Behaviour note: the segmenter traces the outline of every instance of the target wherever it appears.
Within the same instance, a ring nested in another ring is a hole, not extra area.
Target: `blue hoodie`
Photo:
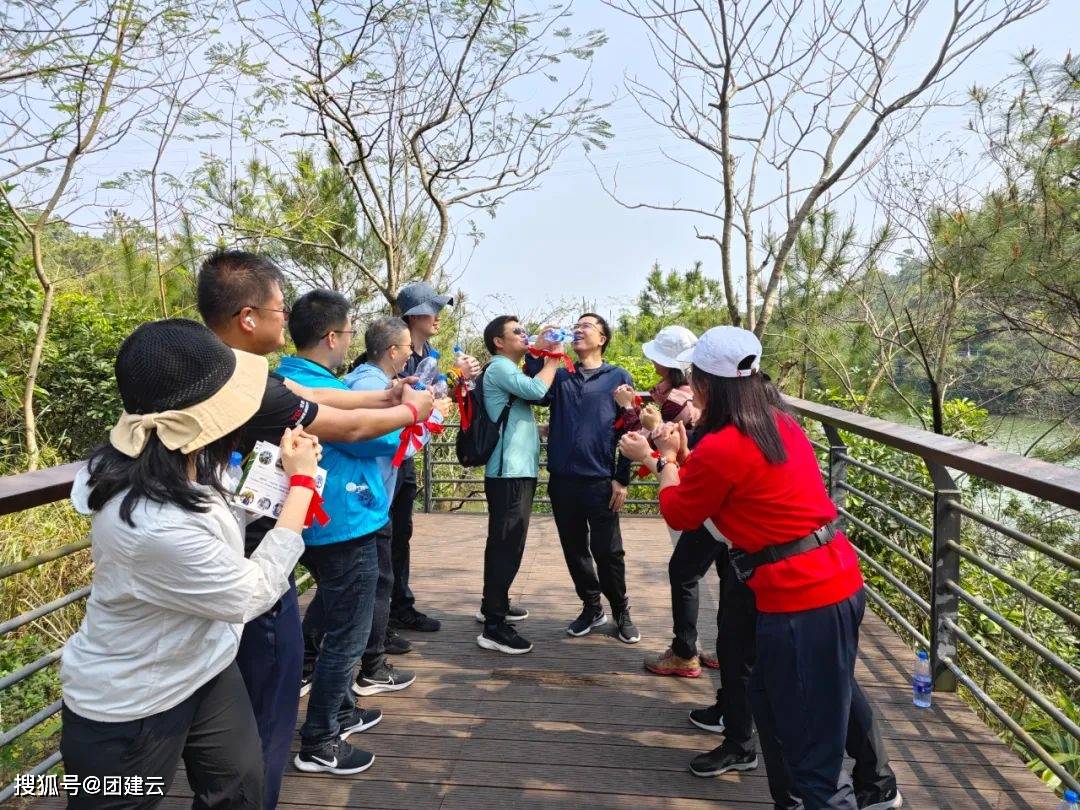
[[[398,469],[392,466],[392,457],[400,441],[400,429],[385,437],[358,444],[358,450],[370,445],[371,454],[375,456],[383,481],[386,492],[392,496],[394,492]],[[344,382],[349,389],[360,391],[375,391],[387,389],[391,380],[380,367],[369,363],[360,365],[345,375]],[[388,454],[383,451],[388,437],[393,437],[393,447]]]
[[[359,538],[377,531],[387,523],[390,500],[375,456],[392,455],[397,448],[398,438],[396,431],[368,442],[348,443],[325,442],[320,464],[328,473],[323,493],[324,507],[331,520],[324,526],[314,524],[303,532],[305,544],[313,546],[337,543]],[[306,387],[348,389],[347,385],[326,368],[312,361],[296,356],[285,356],[276,371],[282,376]]]

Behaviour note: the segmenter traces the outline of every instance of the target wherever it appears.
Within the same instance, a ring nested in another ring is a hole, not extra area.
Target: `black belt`
[[[730,562],[738,579],[742,582],[746,582],[760,565],[775,563],[799,554],[827,545],[835,536],[838,527],[833,523],[829,523],[810,534],[792,541],[766,547],[760,551],[748,554],[731,554]]]

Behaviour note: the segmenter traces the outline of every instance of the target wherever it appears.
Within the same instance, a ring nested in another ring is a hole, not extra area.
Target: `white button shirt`
[[[270,609],[288,589],[288,579],[305,547],[299,533],[284,529],[270,530],[249,560],[243,556],[243,539],[238,521],[222,498],[213,494],[207,513],[188,512],[175,505],[141,501],[132,512],[134,528],[120,519],[121,492],[93,515],[91,536],[94,573],[84,621],[63,649],[60,673],[65,704],[74,712],[93,721],[120,722],[143,718],[175,707],[227,667],[235,659],[244,623]],[[71,498],[77,510],[89,515],[86,469],[78,473]]]

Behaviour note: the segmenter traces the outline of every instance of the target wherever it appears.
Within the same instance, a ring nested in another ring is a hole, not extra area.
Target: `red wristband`
[[[290,487],[301,487],[309,489],[313,491],[317,491],[317,483],[314,477],[298,474],[290,477],[289,481]]]
[[[418,411],[416,407],[410,403],[406,402],[401,403],[406,406],[412,414],[413,420],[413,424],[420,422]]]

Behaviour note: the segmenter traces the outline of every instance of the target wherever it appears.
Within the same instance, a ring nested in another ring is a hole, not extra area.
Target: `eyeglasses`
[[[245,305],[233,313],[231,317],[236,317],[240,315],[245,308],[282,313],[285,319],[288,319],[292,311],[289,306],[284,306],[280,309],[250,305]]]
[[[520,336],[527,336],[527,331],[521,327],[517,327],[510,330],[512,334]]]
[[[331,334],[346,335],[352,335],[356,333],[356,330],[348,329],[350,330],[331,330],[324,334],[320,339],[324,339]]]
[[[408,344],[392,344],[391,348],[397,347],[404,348],[408,348],[413,351],[414,347],[413,342]]]
[[[590,322],[578,322],[573,328],[574,331],[579,331],[596,330],[598,326]]]

